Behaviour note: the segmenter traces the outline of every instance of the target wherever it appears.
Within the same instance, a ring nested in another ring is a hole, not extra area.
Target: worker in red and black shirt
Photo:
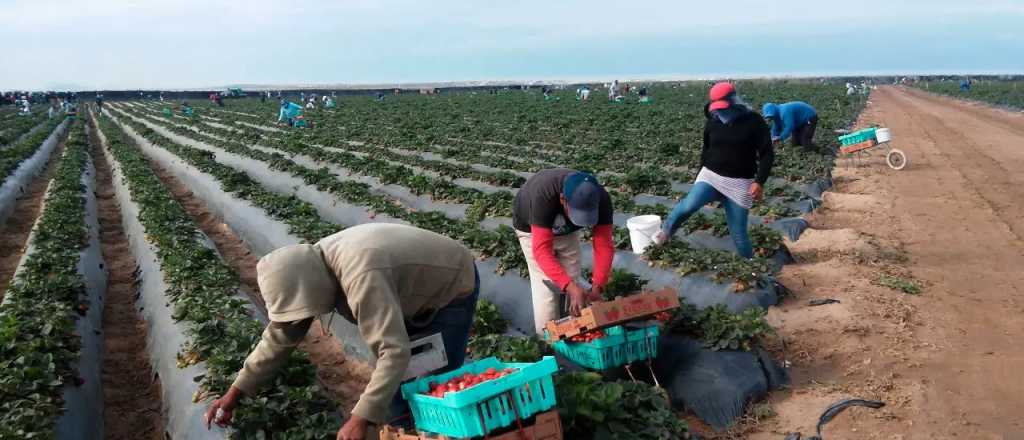
[[[601,299],[601,293],[608,280],[614,254],[612,215],[613,209],[610,196],[592,174],[569,169],[558,168],[539,171],[522,185],[515,198],[513,210],[513,223],[528,265],[536,330],[540,335],[547,322],[562,317],[559,297],[544,281],[550,281],[568,298],[570,311],[575,317],[591,301]],[[588,292],[578,284],[581,269],[580,246],[583,227],[592,227],[594,256],[592,287]]]

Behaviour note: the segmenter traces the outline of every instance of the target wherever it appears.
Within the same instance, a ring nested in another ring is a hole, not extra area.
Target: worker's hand
[[[750,185],[749,192],[751,196],[753,196],[754,200],[761,200],[763,197],[763,188],[761,184],[757,182],[755,182]]]
[[[336,440],[365,440],[367,427],[367,420],[357,415],[352,414],[348,421],[342,426],[337,435]]]
[[[229,425],[233,417],[233,410],[237,405],[238,400],[241,395],[241,391],[233,386],[226,394],[212,403],[205,415],[206,426],[210,430],[211,423],[215,423],[222,427]]]
[[[590,291],[587,299],[591,302],[595,302],[603,300],[603,294],[604,286],[602,285],[594,284]]]
[[[570,314],[575,317],[580,316],[581,310],[589,305],[587,300],[588,292],[580,287],[579,285],[572,281],[566,289],[566,293],[569,297]]]
[[[654,245],[661,245],[668,241],[671,237],[663,230],[659,230],[652,238]]]

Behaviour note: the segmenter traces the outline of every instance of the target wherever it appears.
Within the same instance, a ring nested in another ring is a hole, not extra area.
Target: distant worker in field
[[[648,93],[648,91],[646,87],[641,87],[638,92],[639,96],[639,102],[642,103],[648,103],[652,102],[651,98]]]
[[[377,102],[378,101],[382,101],[385,99],[385,95],[384,92],[380,91],[378,91],[376,95]]]
[[[733,85],[727,82],[721,82],[712,87],[709,94],[710,101],[705,107],[704,142],[701,157],[701,168],[693,186],[683,199],[677,203],[654,239],[654,243],[661,244],[669,240],[681,225],[693,214],[709,203],[717,201],[723,204],[730,234],[739,255],[748,259],[753,257],[753,251],[747,228],[749,211],[754,201],[763,196],[763,186],[769,177],[774,161],[774,152],[767,123],[739,98]]]
[[[813,141],[818,121],[818,117],[815,109],[807,103],[799,101],[795,101],[782,104],[766,103],[763,107],[762,112],[763,118],[771,124],[772,142],[783,142],[792,136],[792,145],[801,146],[805,149],[811,150],[815,148]]]
[[[447,366],[430,374],[452,371],[463,365],[480,286],[473,253],[459,242],[433,232],[405,225],[377,223],[354,226],[324,238],[315,244],[298,244],[277,249],[260,259],[256,267],[258,283],[270,320],[259,343],[246,359],[234,382],[224,395],[212,403],[205,415],[207,426],[212,422],[224,426],[231,422],[234,411],[244,396],[255,397],[262,386],[272,382],[290,355],[305,337],[316,317],[335,311],[358,328],[362,338],[377,360],[370,380],[336,438],[340,440],[365,440],[369,424],[381,425],[408,412],[407,405],[401,396],[400,385],[406,376],[411,356],[410,337],[440,334],[447,357]]]
[[[961,80],[960,85],[960,91],[963,92],[969,92],[971,88],[971,81],[969,78],[965,78]]]
[[[336,103],[334,98],[332,97],[326,97],[325,95],[324,104],[324,108],[328,109],[335,108],[336,108]]]
[[[611,102],[611,100],[615,100],[617,98],[618,94],[619,85],[617,80],[614,80],[610,85],[608,91],[608,98]]]
[[[284,99],[282,99],[280,103],[279,118],[276,124],[280,124],[283,122],[287,122],[288,126],[295,126],[296,120],[301,116],[302,110],[302,106],[299,105]]]
[[[584,101],[588,101],[591,91],[589,87],[585,85],[577,89],[577,100]]]
[[[192,117],[194,114],[193,108],[185,101],[182,101],[181,106],[181,110],[184,116],[188,117]]]
[[[855,95],[857,93],[857,89],[855,85],[851,83],[847,82],[846,85],[846,95],[849,96]]]
[[[592,174],[565,168],[540,170],[522,185],[515,197],[513,207],[513,224],[528,266],[536,331],[541,335],[547,322],[562,317],[559,294],[547,285],[551,282],[568,301],[570,312],[575,316],[592,301],[599,299],[609,277],[614,252],[612,218],[613,208],[610,195]],[[592,228],[593,244],[593,267],[592,288],[588,291],[578,284],[581,268],[581,254],[580,243],[584,228]]]
[[[95,96],[95,103],[99,111],[102,112],[104,99],[103,95],[100,93]]]

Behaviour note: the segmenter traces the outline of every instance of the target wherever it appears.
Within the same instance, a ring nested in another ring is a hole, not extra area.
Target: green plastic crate
[[[604,330],[606,336],[590,342],[574,342],[558,341],[553,344],[555,351],[578,365],[591,370],[603,370],[623,365],[626,361],[623,348],[626,343],[626,336],[622,326],[614,326]]]
[[[504,363],[492,357],[468,364],[454,371],[413,381],[401,386],[401,392],[409,404],[417,430],[455,437],[472,437],[483,436],[494,430],[508,426],[516,422],[517,413],[522,420],[556,406],[556,400],[552,375],[558,370],[554,357],[547,356],[537,363]],[[462,391],[449,393],[442,398],[425,395],[431,382],[442,383],[453,377],[467,373],[480,374],[489,368],[500,370],[511,368],[519,369],[515,373],[482,383]]]
[[[646,327],[626,330],[626,342],[623,348],[625,359],[625,363],[630,363],[642,360],[654,359],[657,355],[657,344],[659,333],[659,329],[657,325],[652,325]]]
[[[841,136],[838,139],[843,147],[844,146],[856,144],[870,140],[875,139],[876,133],[875,135],[876,129],[874,128],[860,130],[856,132]]]

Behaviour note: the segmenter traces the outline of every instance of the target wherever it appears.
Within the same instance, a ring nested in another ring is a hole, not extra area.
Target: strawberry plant
[[[56,421],[62,411],[63,389],[80,383],[81,379],[76,368],[81,343],[75,327],[76,320],[90,308],[84,279],[78,268],[81,249],[86,246],[89,235],[86,223],[84,188],[81,180],[88,156],[85,150],[83,124],[76,123],[71,126],[64,154],[59,161],[53,180],[45,197],[44,208],[35,227],[31,244],[33,248],[9,287],[0,308],[0,438],[53,438]]]
[[[647,440],[686,439],[690,438],[687,426],[674,412],[664,391],[646,383],[621,381],[605,382],[598,373],[569,373],[555,376],[555,384],[559,410],[566,439],[642,439]]]
[[[475,359],[483,359],[493,356],[504,362],[538,362],[544,355],[549,353],[548,346],[536,336],[524,337],[518,337],[501,334],[480,335],[470,338],[467,351]]]
[[[648,281],[640,276],[621,268],[613,268],[608,281],[602,293],[605,300],[613,300],[617,297],[624,297],[641,292]],[[592,271],[589,269],[583,269],[582,274],[583,278],[588,279],[592,278]]]
[[[501,316],[500,312],[495,304],[484,299],[477,300],[473,321],[472,334],[476,336],[482,336],[494,334],[503,334],[507,331],[508,325],[508,321]]]
[[[679,334],[686,334],[700,339],[706,347],[712,350],[743,350],[748,351],[754,348],[760,338],[769,334],[774,334],[774,330],[765,319],[767,311],[759,307],[752,307],[740,313],[730,312],[722,303],[699,310],[692,305],[684,302],[667,325],[671,332]]]

